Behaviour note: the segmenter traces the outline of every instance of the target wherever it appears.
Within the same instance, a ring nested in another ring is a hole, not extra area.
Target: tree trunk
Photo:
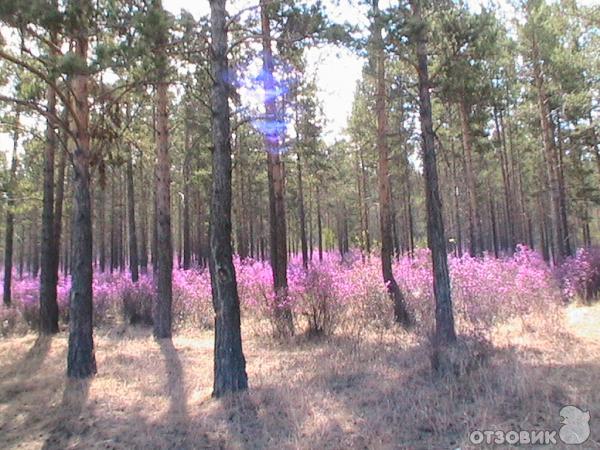
[[[294,328],[292,312],[287,303],[288,290],[287,275],[287,242],[284,189],[285,179],[284,165],[280,155],[278,146],[282,137],[275,131],[264,130],[264,142],[267,156],[270,214],[271,263],[273,275],[276,305],[275,310],[278,332],[282,336],[289,336],[294,334]],[[274,94],[275,86],[273,76],[274,66],[272,56],[270,26],[268,13],[269,3],[265,0],[260,0],[263,55],[263,86],[266,93],[264,102],[267,121],[273,124],[277,123],[277,113]]]
[[[364,228],[364,240],[365,250],[368,257],[371,252],[371,239],[369,229],[369,210],[367,198],[367,176],[365,167],[363,154],[362,147],[359,146],[358,153],[359,151],[359,158],[361,177],[363,201],[361,212]]]
[[[306,221],[305,212],[304,197],[303,184],[302,169],[301,156],[299,152],[297,154],[298,187],[299,216],[300,222],[300,234],[302,257],[303,266],[306,270],[308,267],[308,250],[306,230]]]
[[[391,191],[389,176],[389,160],[387,138],[387,114],[385,101],[386,97],[385,78],[385,59],[382,35],[382,23],[377,0],[373,0],[374,25],[373,30],[373,40],[375,44],[375,53],[377,76],[376,110],[377,126],[378,171],[378,191],[380,207],[381,256],[383,280],[386,286],[389,295],[394,304],[395,321],[406,327],[411,324],[411,319],[407,310],[404,297],[394,277],[392,269],[392,257],[393,247],[391,217],[391,207],[390,203]]]
[[[96,362],[94,353],[93,336],[92,245],[92,229],[90,187],[90,150],[88,88],[88,74],[84,71],[73,76],[73,105],[77,127],[77,142],[73,157],[73,186],[74,194],[72,230],[72,282],[70,302],[67,376],[74,378],[86,378],[96,373]],[[75,53],[81,61],[87,61],[88,47],[87,29],[81,25],[75,40]],[[90,2],[85,2],[81,7],[79,20],[82,25],[85,20],[84,16],[91,8]]]
[[[117,215],[116,197],[117,197],[115,190],[116,174],[114,168],[111,173],[110,203],[110,270],[111,274],[116,269],[118,257],[117,256],[117,233],[116,229],[118,220]]]
[[[186,106],[184,122],[184,159],[182,171],[183,179],[183,222],[182,226],[183,230],[183,269],[188,270],[191,265],[191,237],[190,214],[190,206],[191,196],[190,192],[191,164],[192,149],[191,148],[191,124],[189,107]]]
[[[133,172],[132,151],[129,147],[126,171],[127,181],[127,192],[128,214],[129,248],[129,263],[132,283],[137,282],[139,278],[138,257],[135,211],[135,204],[134,185]]]
[[[140,234],[139,257],[139,263],[142,273],[146,273],[148,266],[148,201],[142,201],[140,207]],[[139,179],[143,186],[146,187],[146,178],[143,166],[143,154],[140,154],[139,161]]]
[[[557,145],[556,145],[558,164],[557,168],[558,186],[560,224],[562,233],[564,256],[570,256],[572,252],[571,247],[569,228],[568,220],[567,201],[566,188],[564,172],[564,155],[562,141],[562,129],[560,117],[558,113],[557,122]]]
[[[66,159],[67,159],[67,149],[64,148],[60,150],[60,157],[58,165],[58,170],[56,180],[56,190],[54,212],[54,252],[55,258],[53,262],[54,266],[53,270],[58,281],[62,233],[63,204],[64,200]],[[66,131],[65,134],[65,142],[73,142],[68,139]]]
[[[99,266],[101,273],[105,272],[106,266],[106,239],[105,235],[106,233],[105,229],[106,225],[106,186],[101,184],[99,187],[99,199],[98,203],[99,211],[99,222],[98,226],[99,230],[99,234],[98,239],[100,247],[99,250]],[[111,270],[112,268],[112,262],[111,264]],[[112,230],[111,235],[112,237]]]
[[[426,30],[424,26],[419,26],[416,38],[417,67],[419,82],[420,121],[421,125],[423,158],[427,215],[427,229],[428,245],[431,251],[433,267],[433,284],[436,307],[435,316],[436,320],[434,340],[438,353],[442,347],[454,343],[456,339],[452,306],[445,237],[441,203],[439,195],[438,177],[434,144],[434,136],[430,95],[430,82],[428,72]],[[421,13],[420,0],[410,0],[415,19],[421,25],[422,18]],[[437,369],[445,369],[439,365]],[[434,367],[437,365],[434,359]]]
[[[466,171],[465,175],[467,184],[469,212],[469,226],[470,252],[471,256],[480,255],[483,249],[482,246],[481,223],[477,201],[477,196],[475,174],[473,165],[472,144],[472,139],[469,121],[469,108],[463,96],[462,97],[459,106],[464,152],[465,150],[465,161]]]
[[[407,244],[409,256],[412,258],[414,254],[415,245],[414,240],[414,221],[412,207],[412,194],[411,171],[408,152],[408,146],[404,145],[403,153],[405,188],[406,195],[405,202],[405,206],[407,221],[408,240]]]
[[[48,335],[58,332],[57,275],[55,270],[56,248],[54,241],[55,236],[54,211],[54,169],[57,140],[56,131],[51,121],[47,119],[46,141],[44,152],[42,227],[40,291],[40,333]],[[53,87],[47,87],[47,109],[50,114],[56,114],[56,94]],[[54,33],[51,40],[56,41]]]
[[[156,192],[157,232],[158,240],[157,247],[158,255],[157,294],[153,312],[154,324],[154,337],[159,338],[171,338],[172,266],[173,262],[170,201],[170,160],[168,150],[169,141],[168,132],[168,100],[167,59],[165,53],[165,47],[167,43],[166,30],[160,30],[156,39],[157,64],[159,73],[156,91],[157,139],[156,154]],[[159,14],[164,14],[160,0],[156,0],[154,6]]]
[[[513,210],[511,200],[512,192],[512,182],[510,174],[510,166],[508,152],[506,148],[506,143],[504,137],[504,130],[501,130],[499,116],[502,114],[494,107],[493,112],[497,138],[498,147],[500,158],[501,170],[503,183],[504,203],[505,213],[507,222],[506,231],[508,244],[510,252],[513,252],[515,247],[515,229],[513,215]]]
[[[240,308],[237,288],[235,268],[233,264],[231,238],[231,204],[232,196],[230,126],[229,95],[228,80],[222,76],[228,73],[226,19],[225,0],[210,0],[211,13],[212,61],[213,84],[212,95],[213,127],[212,190],[210,232],[210,252],[209,265],[211,277],[212,295],[215,314],[214,378],[213,397],[220,397],[228,393],[248,389],[248,383],[242,346],[240,319]]]
[[[494,201],[491,192],[489,194],[490,216],[492,236],[492,246],[494,253],[495,258],[499,258],[499,251],[497,227],[496,215]]]
[[[248,238],[246,224],[246,203],[245,194],[246,190],[244,172],[244,165],[242,153],[242,133],[238,131],[236,141],[236,150],[237,154],[235,167],[238,181],[238,193],[236,205],[237,207],[237,219],[236,223],[237,227],[237,253],[241,261],[245,260],[248,256]]]
[[[317,184],[316,191],[316,196],[317,218],[317,231],[318,249],[319,261],[322,262],[323,260],[323,246],[322,223],[321,205],[320,194],[320,190]]]
[[[14,210],[15,200],[14,200],[16,184],[16,174],[18,163],[18,157],[17,153],[19,134],[19,124],[20,112],[17,105],[15,116],[15,121],[13,133],[13,149],[7,196],[6,227],[5,243],[4,266],[3,303],[7,306],[11,306],[11,288],[12,276],[13,254],[14,226]],[[22,276],[22,264],[21,262],[19,271]],[[21,239],[25,239],[23,235]],[[22,250],[21,259],[23,254]]]

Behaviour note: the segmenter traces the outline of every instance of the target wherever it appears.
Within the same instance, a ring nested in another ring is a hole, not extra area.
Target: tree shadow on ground
[[[67,442],[75,435],[80,436],[84,436],[89,430],[87,425],[80,426],[79,422],[81,418],[88,399],[91,379],[85,379],[81,380],[73,379],[67,379],[65,383],[61,404],[53,414],[57,414],[57,424],[50,432],[42,447],[42,450],[54,450],[66,448],[65,441]]]
[[[174,446],[174,448],[190,448],[189,439],[189,419],[187,409],[187,396],[185,386],[184,375],[182,365],[177,351],[173,344],[171,338],[157,340],[161,352],[163,357],[166,375],[166,383],[165,390],[168,394],[170,398],[169,405],[169,410],[166,417],[167,429],[162,431],[169,436],[169,440]]]
[[[29,375],[36,373],[37,371],[43,363],[50,350],[52,341],[52,336],[43,335],[39,334],[37,337],[33,345],[22,358],[16,361],[12,364],[2,369],[2,377],[0,380],[2,382],[18,374]]]

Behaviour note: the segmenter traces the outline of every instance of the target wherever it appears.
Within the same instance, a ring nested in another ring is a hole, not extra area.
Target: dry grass
[[[64,376],[66,338],[63,334],[51,340],[37,340],[33,334],[0,340],[0,447],[30,449],[120,449],[265,448],[288,449],[355,448],[468,449],[468,429],[559,429],[558,411],[563,404],[574,404],[591,411],[592,435],[584,448],[599,448],[600,433],[593,426],[600,416],[600,307],[570,307],[559,312],[560,318],[548,313],[505,325],[493,333],[493,348],[485,365],[455,379],[441,379],[431,376],[428,345],[417,337],[395,329],[366,334],[359,340],[346,336],[278,344],[251,335],[245,336],[245,347],[251,391],[247,394],[219,401],[211,399],[212,371],[212,334],[206,333],[178,335],[172,341],[154,342],[149,330],[134,328],[97,330],[96,343],[99,374],[89,382],[67,382]]]

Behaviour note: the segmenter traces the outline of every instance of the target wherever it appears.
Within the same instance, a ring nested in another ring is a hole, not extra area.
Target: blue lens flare
[[[290,123],[285,112],[286,95],[290,92],[289,81],[285,80],[281,73],[291,74],[290,68],[276,62],[276,70],[272,75],[261,67],[254,71],[252,66],[239,71],[240,75],[236,78],[236,86],[239,90],[242,101],[244,111],[250,111],[250,122],[255,130],[265,136],[266,150],[276,154],[286,153],[290,147],[286,144]],[[265,104],[270,102],[274,103],[276,112],[268,115],[265,111]],[[265,84],[272,86],[265,90]]]

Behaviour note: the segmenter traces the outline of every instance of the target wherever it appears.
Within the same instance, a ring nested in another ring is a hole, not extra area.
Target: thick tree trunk
[[[212,92],[213,127],[212,190],[210,230],[210,256],[209,261],[215,322],[214,374],[213,397],[220,397],[228,393],[247,389],[248,383],[242,346],[240,320],[240,308],[237,288],[235,268],[233,264],[231,238],[231,201],[232,197],[231,174],[230,114],[228,101],[229,95],[228,81],[223,75],[228,73],[226,19],[225,0],[211,0],[212,71],[214,80]]]
[[[93,336],[92,246],[92,223],[90,191],[90,140],[89,131],[88,76],[86,72],[74,75],[73,85],[75,120],[77,127],[77,140],[73,158],[73,188],[74,194],[72,230],[72,283],[70,301],[68,354],[67,367],[67,376],[74,378],[86,378],[96,373],[96,362],[94,353]],[[82,62],[87,60],[88,46],[87,31],[82,25],[75,40],[75,52]],[[83,16],[91,9],[88,1],[82,7],[79,19],[82,24],[85,20]]]
[[[153,312],[154,324],[154,337],[159,338],[170,338],[172,332],[171,328],[172,282],[172,266],[173,262],[170,199],[170,161],[168,149],[169,142],[168,131],[168,100],[167,61],[165,53],[165,46],[167,42],[166,30],[161,30],[156,41],[157,60],[159,71],[156,95],[157,144],[156,149],[156,194],[157,228],[158,241],[157,246],[158,255],[157,294]],[[160,0],[157,0],[154,4],[160,14],[164,14]]]
[[[135,203],[134,186],[133,171],[132,152],[129,148],[126,171],[127,181],[128,224],[129,240],[129,266],[131,275],[131,279],[134,283],[138,281],[139,277],[138,255],[135,213]]]
[[[375,45],[375,54],[377,73],[376,113],[377,121],[378,175],[378,191],[380,207],[381,256],[383,280],[387,288],[390,297],[393,302],[395,321],[406,327],[411,324],[411,319],[406,306],[404,297],[394,277],[392,269],[392,257],[393,247],[391,217],[391,190],[389,176],[389,154],[387,140],[387,114],[385,101],[386,97],[385,78],[385,58],[383,45],[381,17],[378,6],[378,0],[373,0],[373,11],[374,15],[373,38]]]
[[[445,237],[441,203],[439,195],[438,177],[434,144],[434,136],[430,95],[430,84],[428,69],[425,27],[419,25],[416,40],[417,67],[419,82],[420,121],[421,125],[423,158],[423,167],[425,178],[425,188],[427,215],[427,227],[428,245],[432,253],[434,295],[436,304],[434,344],[439,352],[442,347],[454,343],[456,339],[452,306]],[[420,0],[410,0],[415,19],[421,24],[422,18],[421,13]],[[434,359],[434,367],[437,365]],[[435,368],[444,369],[440,366]]]
[[[12,277],[13,255],[14,227],[14,213],[13,211],[15,203],[14,197],[15,195],[16,174],[18,163],[18,158],[17,154],[19,134],[19,123],[20,113],[17,106],[15,117],[15,123],[13,133],[13,149],[7,196],[6,221],[4,264],[3,302],[7,306],[11,306],[11,289]],[[19,266],[20,277],[22,275],[22,262]],[[21,251],[21,259],[23,256],[24,251]],[[24,236],[20,237],[23,241]]]
[[[278,332],[282,336],[289,336],[294,334],[294,328],[292,312],[287,303],[288,290],[287,275],[287,244],[285,198],[284,193],[285,176],[284,165],[278,148],[281,138],[277,131],[271,132],[265,129],[264,142],[267,156],[270,214],[271,265],[273,274],[276,306],[275,310]],[[269,4],[267,0],[260,0],[263,55],[263,78],[264,92],[269,93],[265,97],[265,104],[266,120],[275,124],[277,120],[275,98],[272,94],[275,89],[273,75],[274,68],[271,45],[270,25],[268,13]]]
[[[55,236],[54,209],[54,169],[57,140],[56,131],[51,121],[47,119],[46,142],[44,153],[43,190],[41,259],[40,290],[40,334],[53,334],[58,332],[57,275],[55,270],[56,248],[54,241]],[[53,115],[56,111],[56,93],[52,87],[47,87],[47,110]]]

